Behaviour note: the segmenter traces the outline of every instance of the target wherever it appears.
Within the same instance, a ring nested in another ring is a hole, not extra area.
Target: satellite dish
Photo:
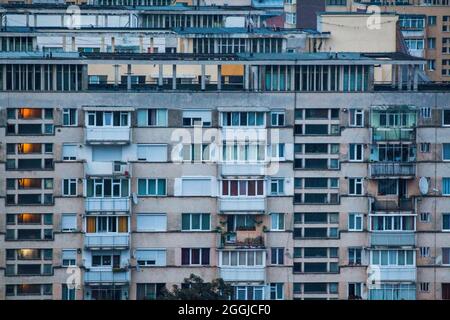
[[[422,195],[426,195],[427,194],[429,190],[429,186],[428,181],[426,177],[421,177],[419,181],[419,189]]]
[[[136,194],[137,193],[132,193],[132,199],[134,204],[137,205],[138,203],[138,198]]]

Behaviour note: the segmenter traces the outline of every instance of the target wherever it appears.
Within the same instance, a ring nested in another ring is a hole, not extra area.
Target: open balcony
[[[219,208],[221,212],[245,212],[247,213],[256,212],[259,214],[266,211],[266,197],[229,197],[227,198],[223,198],[219,199]]]
[[[409,198],[405,198],[403,199],[388,199],[384,200],[380,199],[375,199],[371,204],[371,211],[374,212],[409,212],[414,211],[414,203],[413,199]]]
[[[400,163],[392,162],[382,162],[378,163],[370,163],[369,167],[370,171],[370,177],[374,178],[397,177],[409,177],[413,178],[416,174],[416,167],[415,163],[410,163],[404,162]]]
[[[131,174],[131,170],[130,172],[131,167],[128,163],[116,161],[112,162],[93,161],[91,162],[85,163],[84,167],[85,169],[85,174],[88,176],[120,176],[129,177]]]
[[[122,198],[86,198],[85,203],[85,210],[88,212],[94,212],[105,211],[112,212],[110,211],[117,212],[128,212],[130,209],[130,199],[124,197]]]
[[[86,127],[85,130],[85,135],[86,143],[91,144],[129,144],[131,140],[131,129],[128,127]]]
[[[262,234],[261,230],[239,230],[223,234],[222,241],[223,239],[222,245],[225,246],[240,247],[253,248],[264,247],[264,238]]]
[[[84,243],[85,247],[92,250],[99,249],[127,249],[129,246],[129,234],[98,234],[94,233],[92,234],[86,234],[84,239]]]
[[[124,284],[129,283],[130,279],[130,271],[122,269],[113,270],[89,270],[84,273],[84,282],[89,285],[110,284]]]
[[[414,232],[372,232],[370,235],[370,242],[371,246],[415,246],[416,241],[415,240],[415,236]]]

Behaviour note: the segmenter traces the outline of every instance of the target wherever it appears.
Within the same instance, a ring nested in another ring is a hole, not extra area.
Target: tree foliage
[[[164,290],[160,298],[164,300],[227,300],[231,298],[233,290],[232,286],[224,282],[221,278],[213,280],[212,282],[206,282],[200,277],[192,273],[189,278],[185,278],[181,287],[174,285],[172,291]]]

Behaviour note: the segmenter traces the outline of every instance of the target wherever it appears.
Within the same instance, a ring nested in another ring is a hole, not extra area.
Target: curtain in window
[[[90,233],[95,233],[96,231],[96,217],[87,217],[87,232]]]
[[[128,232],[128,221],[127,217],[124,216],[122,217],[123,216],[119,217],[119,228],[118,230],[120,233],[124,233]]]

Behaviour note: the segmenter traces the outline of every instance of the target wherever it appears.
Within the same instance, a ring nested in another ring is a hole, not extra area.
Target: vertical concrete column
[[[131,64],[128,64],[127,67],[127,90],[130,91],[131,89],[131,76],[132,68]]]
[[[219,65],[217,65],[217,90],[220,91],[222,90],[222,67],[219,63]]]
[[[403,73],[402,75],[403,71],[402,72],[403,68],[403,65],[399,65],[397,70],[398,72],[398,79],[397,77],[398,83],[398,90],[402,90],[403,84]]]
[[[177,80],[176,66],[177,68],[176,64],[173,64],[172,67],[172,89],[175,90],[176,90],[177,84],[176,80]]]
[[[204,64],[202,64],[201,67],[201,90],[204,91],[206,86],[206,82],[205,79],[206,81],[205,70],[206,68]]]
[[[250,67],[249,65],[245,65],[244,72],[244,88],[247,92],[249,90],[250,82]]]
[[[116,64],[114,66],[114,86],[118,87],[119,77],[119,71],[120,65]]]
[[[164,65],[160,64],[157,66],[159,67],[158,82],[158,86],[161,87],[163,86],[163,66]]]
[[[416,65],[414,65],[413,70],[413,89],[414,91],[418,91],[419,74],[418,66]]]

